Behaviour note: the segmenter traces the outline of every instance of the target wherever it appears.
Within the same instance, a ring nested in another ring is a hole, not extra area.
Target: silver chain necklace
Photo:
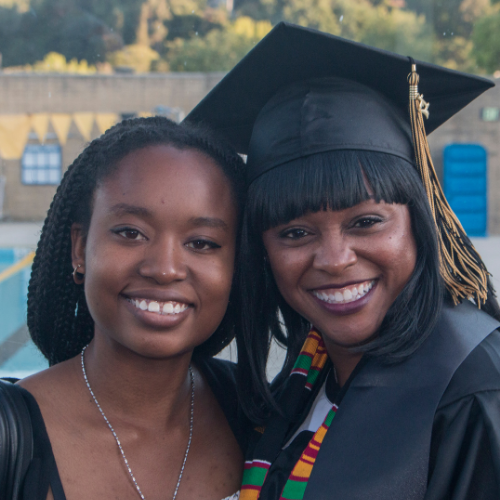
[[[86,345],[81,352],[81,365],[84,379],[91,395],[96,405],[109,428],[115,439],[126,467],[134,485],[141,499],[145,500],[145,496],[142,492],[132,471],[123,449],[120,441],[114,429],[106,416],[97,399],[88,381],[84,360],[84,353],[87,347]],[[194,406],[195,384],[193,372],[191,365],[189,365],[189,370],[191,382],[191,397],[190,408],[189,431],[189,437],[184,457],[173,496],[173,500],[175,500],[178,492],[192,441],[194,418]]]

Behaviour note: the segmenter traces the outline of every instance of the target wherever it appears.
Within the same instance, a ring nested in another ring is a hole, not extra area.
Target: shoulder
[[[207,359],[197,360],[197,366],[203,374],[223,411],[234,434],[240,445],[241,449],[245,452],[248,445],[248,437],[253,427],[251,423],[245,415],[240,404],[236,384],[236,375],[237,365],[232,362],[215,358],[209,358]]]
[[[81,382],[79,378],[80,372],[79,360],[75,358],[71,358],[21,380],[15,384],[29,392],[31,396],[35,399],[45,416],[48,409],[52,411],[56,409],[64,408],[78,400],[81,396],[81,390],[80,386]]]
[[[33,399],[30,393],[15,383],[16,379],[0,379],[0,405],[3,410],[1,416],[6,419],[6,412],[12,412],[25,411],[28,409],[27,405],[30,400]]]
[[[440,408],[454,403],[464,398],[469,398],[484,392],[497,392],[500,398],[500,330],[495,330],[476,346],[458,368],[454,374],[439,404]]]
[[[209,386],[229,420],[235,418],[239,407],[236,385],[236,365],[231,362],[214,358],[201,359],[196,361],[196,365],[202,373]]]
[[[28,392],[8,381],[0,380],[0,473],[3,477],[0,487],[0,498],[17,498],[33,455],[33,435],[32,418],[30,410],[30,396]]]
[[[209,358],[203,359],[197,361],[198,366],[207,378],[210,384],[227,386],[236,388],[236,375],[237,365],[233,362],[216,358]]]
[[[39,405],[35,397],[29,389],[30,383],[26,389],[20,380],[13,384],[14,380],[8,381],[0,380],[0,407],[4,411],[0,412],[1,426],[5,428],[13,423],[8,421],[14,418],[17,432],[26,436],[31,433],[31,428],[37,434],[39,429],[46,429]]]
[[[30,419],[30,415],[39,410],[37,402],[30,392],[18,384],[15,379],[0,379],[0,405],[3,410],[0,415],[4,422],[9,419],[14,415],[17,421],[23,421],[25,418]]]
[[[500,490],[500,332],[496,329],[478,345],[472,351],[456,371],[441,400],[434,418],[429,466],[429,483],[426,500],[448,498],[450,491],[458,491],[459,498],[479,500],[499,498]],[[462,479],[457,487],[457,477]]]

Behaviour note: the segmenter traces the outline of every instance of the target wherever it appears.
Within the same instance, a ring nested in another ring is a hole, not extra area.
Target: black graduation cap
[[[339,144],[347,144],[354,135],[358,139],[351,149],[369,149],[379,143],[379,151],[389,144],[392,153],[404,157],[411,156],[411,137],[408,143],[409,118],[408,111],[409,99],[407,77],[412,66],[409,58],[314,30],[282,22],[251,50],[191,112],[186,120],[204,123],[227,138],[240,153],[249,155],[248,176],[250,181],[265,171],[294,158],[321,151],[337,149]],[[420,91],[430,105],[430,117],[425,122],[425,131],[430,133],[483,92],[494,85],[490,80],[417,61],[420,78]],[[315,109],[320,113],[331,113],[328,128],[322,115],[321,130],[330,132],[330,144],[308,144],[301,149],[297,143],[297,137],[306,142],[320,129],[313,126]],[[364,148],[360,142],[361,137],[367,140]],[[331,133],[342,128],[340,136]],[[325,77],[331,78],[329,91],[327,83]],[[400,134],[398,128],[408,129]]]
[[[487,270],[445,198],[433,165],[426,136],[494,84],[489,80],[425,63],[314,30],[281,22],[240,61],[188,115],[186,120],[204,123],[227,138],[240,153],[248,154],[247,175],[249,183],[269,170],[305,156],[340,149],[365,150],[392,154],[415,163],[425,188],[437,229],[442,277],[455,303],[465,298],[474,298],[479,307],[487,298]]]

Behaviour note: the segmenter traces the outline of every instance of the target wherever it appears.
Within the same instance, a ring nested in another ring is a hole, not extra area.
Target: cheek
[[[113,254],[111,258],[102,246],[94,248],[88,246],[86,262],[85,285],[85,296],[89,311],[94,320],[102,321],[105,314],[113,308],[123,284],[123,261]]]
[[[380,248],[379,254],[383,260],[383,264],[388,270],[388,274],[392,277],[393,285],[395,288],[395,295],[399,294],[410,278],[414,270],[417,259],[417,247],[411,229],[405,226],[404,230],[393,235],[389,241],[389,248],[385,252]]]
[[[204,291],[206,300],[213,302],[228,299],[230,294],[234,270],[234,255],[229,252],[225,256],[215,259],[210,262],[200,262],[198,265],[198,271],[194,273],[197,277],[197,279],[200,289]]]
[[[228,258],[228,261],[224,262],[211,263],[206,265],[203,272],[198,273],[198,282],[194,285],[198,290],[198,295],[201,304],[201,308],[199,312],[197,332],[206,340],[212,335],[219,325],[224,317],[228,306],[233,278],[233,259]]]
[[[287,303],[295,307],[296,300],[294,299],[301,277],[307,269],[307,260],[302,256],[300,251],[288,249],[282,252],[274,252],[268,253],[269,265],[276,284],[281,294]]]

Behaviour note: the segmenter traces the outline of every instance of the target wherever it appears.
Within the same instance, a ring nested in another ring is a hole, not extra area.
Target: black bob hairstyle
[[[94,192],[101,182],[116,170],[120,161],[130,153],[149,146],[166,145],[183,150],[190,149],[198,151],[210,158],[220,167],[230,183],[237,206],[241,211],[244,191],[243,162],[237,153],[206,130],[184,123],[179,125],[163,117],[127,119],[108,130],[105,134],[91,142],[67,170],[53,200],[44,224],[34,260],[28,291],[28,327],[33,341],[52,365],[75,356],[90,342],[94,334],[94,322],[88,311],[83,286],[74,284],[71,254],[71,227],[74,222],[81,223],[86,231],[90,225]],[[211,356],[220,351],[233,339],[237,297],[233,286],[227,312],[215,333],[204,343],[195,349],[195,356]]]
[[[413,233],[417,248],[417,259],[415,269],[408,282],[388,311],[377,336],[368,343],[352,348],[369,356],[377,356],[389,363],[397,362],[412,354],[430,333],[437,320],[443,301],[448,298],[440,275],[438,249],[435,225],[422,183],[414,165],[391,154],[365,151],[342,150],[317,154],[298,159],[269,171],[257,178],[249,187],[242,228],[239,275],[242,310],[241,323],[237,330],[239,370],[238,381],[246,413],[256,421],[262,421],[274,405],[266,379],[266,365],[270,344],[273,339],[288,349],[281,373],[275,380],[276,386],[289,375],[311,325],[285,302],[278,290],[267,260],[261,234],[268,229],[286,223],[307,213],[326,209],[339,210],[351,207],[374,196],[375,200],[390,203],[406,204],[409,208]],[[500,320],[500,312],[490,282],[488,300],[482,308]],[[367,189],[366,182],[371,190],[371,196]]]

